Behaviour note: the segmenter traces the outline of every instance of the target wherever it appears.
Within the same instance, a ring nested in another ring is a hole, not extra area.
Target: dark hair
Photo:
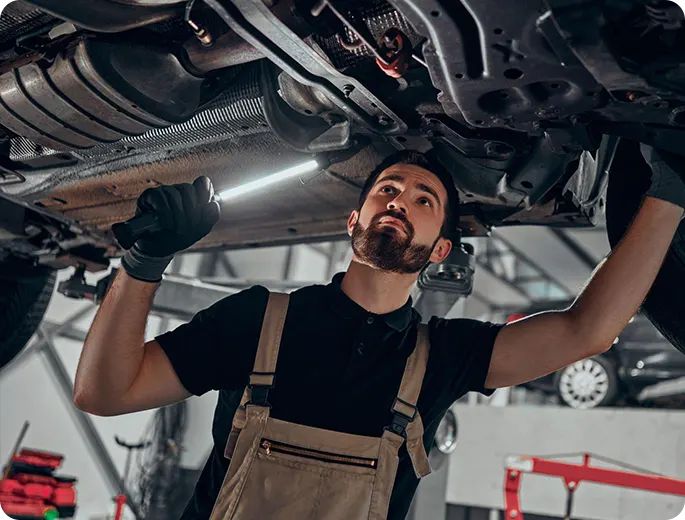
[[[440,233],[442,237],[452,240],[458,237],[459,211],[459,196],[450,173],[442,165],[432,152],[422,153],[410,150],[402,150],[389,156],[372,171],[365,181],[359,197],[359,209],[363,206],[369,192],[382,172],[391,166],[397,164],[405,164],[418,166],[434,174],[444,186],[447,193],[447,203],[445,207],[445,218]]]

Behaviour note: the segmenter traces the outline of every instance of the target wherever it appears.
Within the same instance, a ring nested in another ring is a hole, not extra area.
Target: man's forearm
[[[595,271],[589,282],[569,311],[574,320],[579,337],[593,345],[599,350],[608,349],[637,311],[648,293],[659,271],[685,210],[675,205],[653,197],[646,197],[641,207],[621,241],[607,258]]]
[[[97,407],[98,403],[114,401],[124,395],[134,380],[141,365],[144,353],[143,347],[146,322],[158,284],[139,281],[129,275],[121,268],[116,276],[96,314],[85,341],[78,365],[75,381],[74,400],[81,407],[85,409]]]

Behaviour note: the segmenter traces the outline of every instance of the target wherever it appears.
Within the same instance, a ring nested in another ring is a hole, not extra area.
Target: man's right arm
[[[164,406],[183,400],[191,395],[182,385],[168,358],[157,341],[144,342],[146,322],[158,284],[140,281],[130,276],[122,269],[118,273],[96,315],[86,339],[77,369],[73,396],[75,405],[82,410],[96,415],[111,416]]]
[[[180,381],[169,359],[157,341],[144,342],[145,326],[155,293],[164,271],[175,253],[186,249],[208,234],[219,218],[220,210],[218,203],[212,199],[213,189],[210,179],[200,176],[191,184],[178,184],[148,189],[138,198],[136,214],[149,213],[156,215],[162,229],[141,236],[122,258],[122,266],[97,313],[89,332],[79,361],[74,388],[74,403],[82,410],[98,415],[118,415],[167,405],[187,398],[190,394]]]

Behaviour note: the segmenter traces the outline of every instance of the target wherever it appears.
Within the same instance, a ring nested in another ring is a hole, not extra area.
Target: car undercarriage
[[[434,150],[451,173],[462,202],[462,236],[486,236],[493,227],[520,224],[570,227],[594,226],[604,218],[609,182],[618,186],[635,174],[628,159],[641,141],[681,155],[685,123],[684,13],[672,2],[657,0],[528,0],[522,1],[354,0],[21,0],[8,3],[0,19],[0,253],[55,268],[84,265],[91,270],[103,269],[121,251],[109,228],[134,214],[136,197],[146,188],[208,176],[218,188],[232,187],[321,153],[338,153],[338,161],[308,180],[290,183],[256,200],[250,196],[225,205],[221,222],[195,249],[240,248],[325,240],[344,236],[344,223],[367,173],[397,149]],[[675,252],[683,265],[684,254],[676,241]],[[610,175],[616,160],[624,167]]]

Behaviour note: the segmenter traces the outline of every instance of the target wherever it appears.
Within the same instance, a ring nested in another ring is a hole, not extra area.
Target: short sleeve
[[[446,319],[433,317],[430,322],[431,356],[436,355],[436,366],[440,366],[450,391],[450,397],[453,402],[471,390],[487,395],[491,395],[495,389],[485,389],[485,383],[488,373],[494,345],[498,333],[506,325],[489,322],[463,318],[457,319]]]
[[[155,338],[159,343],[170,361],[182,385],[191,393],[199,396],[212,389],[217,390],[221,389],[234,390],[244,387],[254,363],[259,336],[268,298],[268,290],[260,285],[229,296],[196,314],[191,321]]]

